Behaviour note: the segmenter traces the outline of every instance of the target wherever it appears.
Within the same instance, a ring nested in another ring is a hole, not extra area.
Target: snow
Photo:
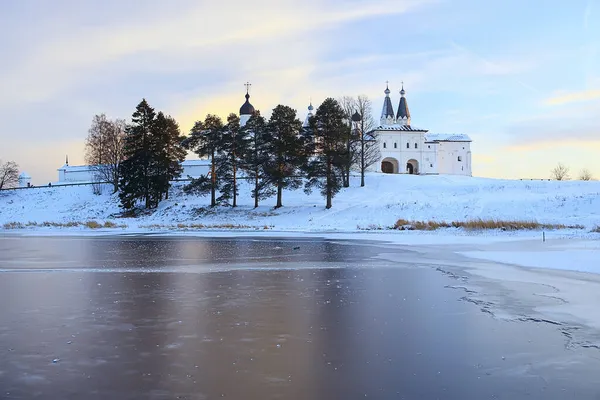
[[[586,241],[584,242],[578,242],[575,248],[572,243],[562,243],[551,246],[543,246],[535,245],[519,250],[513,249],[502,251],[474,251],[460,252],[464,255],[473,258],[528,267],[585,272],[600,274],[600,242]]]
[[[495,282],[503,288],[497,296],[487,287],[480,295],[486,298],[516,298],[518,304],[526,304],[532,307],[532,312],[537,313],[543,320],[554,321],[563,326],[585,326],[593,329],[590,333],[586,345],[600,348],[600,339],[597,334],[600,327],[600,313],[597,306],[600,302],[600,241],[576,239],[566,240],[562,238],[545,242],[528,240],[514,241],[510,243],[497,242],[481,246],[476,250],[458,251],[462,255],[467,256],[471,259],[465,262],[467,271],[475,278],[471,280],[471,284],[476,284],[476,277],[484,278],[484,282]]]
[[[111,195],[108,186],[102,195],[93,195],[91,186],[73,186],[25,189],[0,193],[0,226],[13,222],[60,222],[96,220],[100,222],[108,220],[128,225],[129,229],[138,229],[153,225],[201,224],[208,225],[237,225],[288,232],[313,232],[334,231],[343,232],[390,227],[400,218],[411,220],[463,221],[470,219],[534,220],[541,223],[547,223],[585,226],[582,235],[600,224],[600,182],[500,180],[459,176],[423,176],[374,174],[367,175],[365,188],[358,187],[358,178],[352,178],[351,187],[340,192],[333,200],[333,209],[324,209],[325,200],[317,192],[307,195],[301,190],[283,192],[283,208],[273,209],[275,198],[263,201],[258,209],[254,209],[249,186],[244,181],[240,190],[239,207],[235,209],[223,207],[213,210],[208,209],[209,198],[183,194],[180,183],[174,188],[170,199],[162,202],[159,208],[149,215],[133,219],[116,219],[119,209],[118,195]]]

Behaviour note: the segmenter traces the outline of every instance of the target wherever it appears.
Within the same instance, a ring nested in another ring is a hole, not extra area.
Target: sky
[[[251,83],[251,103],[266,116],[279,103],[297,108],[300,119],[304,119],[310,99],[316,107],[327,97],[366,94],[372,101],[376,120],[380,116],[386,80],[389,84],[395,109],[403,81],[414,126],[436,133],[464,133],[472,137],[473,175],[502,178],[547,178],[558,161],[568,166],[574,179],[584,167],[600,179],[600,0],[501,0],[255,0],[251,1],[159,0],[5,0],[0,3],[0,160],[13,160],[39,184],[57,180],[57,171],[68,155],[71,166],[83,164],[85,138],[94,114],[106,113],[110,118],[129,118],[143,97],[156,109],[176,117],[184,133],[210,112],[223,116],[238,111],[244,99],[246,81]]]

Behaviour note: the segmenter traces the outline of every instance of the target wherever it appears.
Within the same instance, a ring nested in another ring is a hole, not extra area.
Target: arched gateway
[[[398,161],[393,158],[390,157],[383,159],[381,163],[381,170],[383,173],[387,173],[392,174],[398,173],[399,168],[398,167]]]
[[[406,167],[406,172],[409,174],[417,174],[419,173],[418,168],[418,163],[416,160],[412,159],[408,161]]]

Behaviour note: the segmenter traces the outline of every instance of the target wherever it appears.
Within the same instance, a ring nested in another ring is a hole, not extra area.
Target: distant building
[[[377,137],[378,145],[380,149],[381,159],[372,169],[377,172],[413,174],[417,175],[436,174],[472,175],[470,137],[464,134],[450,134],[430,133],[426,130],[417,128],[411,125],[411,116],[405,95],[404,87],[402,85],[397,113],[395,115],[390,95],[389,86],[384,90],[385,96],[379,126],[372,131]]]
[[[471,162],[470,138],[463,134],[436,134],[411,126],[411,119],[404,88],[400,92],[401,97],[396,115],[390,96],[390,89],[386,87],[383,107],[379,126],[372,131],[377,135],[377,144],[380,148],[381,160],[372,167],[372,171],[387,173],[401,173],[422,175],[427,174],[439,174],[472,175]],[[96,166],[70,166],[67,159],[64,165],[58,169],[58,183],[93,182]],[[182,179],[190,176],[194,178],[208,174],[210,170],[210,159],[191,159],[183,162],[183,168]],[[244,126],[256,110],[250,102],[249,88],[250,84],[246,84],[245,101],[240,108],[240,125]],[[314,108],[311,102],[303,125],[308,126],[308,120],[313,114]]]
[[[91,166],[87,165],[79,166],[71,166],[67,163],[58,169],[58,183],[87,183],[97,181],[99,179],[94,179],[95,171],[98,171],[98,166]],[[193,159],[191,160],[186,160],[182,163],[183,171],[181,178],[186,178],[189,176],[196,178],[202,175],[207,175],[210,170],[210,161],[205,159]]]
[[[18,180],[19,187],[23,188],[26,187],[30,187],[31,185],[31,176],[25,172],[23,172],[19,175]]]

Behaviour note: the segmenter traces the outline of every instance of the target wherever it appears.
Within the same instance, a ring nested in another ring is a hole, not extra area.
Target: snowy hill
[[[32,222],[38,224],[45,222],[66,223],[76,221],[112,221],[133,228],[143,228],[152,225],[157,228],[180,225],[199,224],[217,226],[231,225],[262,229],[267,228],[284,231],[314,231],[331,230],[350,231],[360,229],[392,226],[400,218],[408,220],[464,221],[474,219],[522,220],[556,224],[583,225],[588,230],[600,225],[600,182],[564,181],[520,181],[452,176],[421,176],[372,174],[367,176],[367,187],[359,188],[357,179],[352,181],[352,187],[344,190],[334,198],[332,209],[326,211],[324,199],[317,193],[305,195],[302,190],[284,192],[283,200],[284,207],[274,211],[275,198],[267,199],[258,209],[254,210],[249,188],[244,184],[240,191],[239,207],[235,209],[228,208],[208,209],[209,198],[183,194],[180,185],[174,188],[170,199],[163,202],[159,208],[151,214],[137,218],[116,219],[115,215],[120,212],[117,196],[93,194],[90,186],[40,188],[0,192],[0,229],[6,224]]]

